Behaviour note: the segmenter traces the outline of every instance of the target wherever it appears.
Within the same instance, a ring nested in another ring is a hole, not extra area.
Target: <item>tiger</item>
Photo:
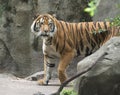
[[[91,54],[101,47],[102,45],[112,37],[118,35],[120,31],[120,27],[112,27],[110,23],[111,22],[98,22],[100,21],[94,22],[83,22],[75,23],[67,22],[60,20],[59,20],[55,17],[49,14],[39,14],[37,18],[35,19],[31,25],[31,31],[36,38],[40,37],[43,41],[42,49],[44,57],[44,78],[38,80],[38,84],[43,85],[48,85],[50,78],[51,80],[51,75],[56,63],[55,64],[55,59],[58,58],[59,60],[57,69],[58,71],[58,76],[61,84],[67,80],[67,78],[66,69],[73,59],[78,56],[83,56],[85,57]]]

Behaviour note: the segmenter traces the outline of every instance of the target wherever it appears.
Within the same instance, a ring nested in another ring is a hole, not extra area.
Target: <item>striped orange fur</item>
[[[118,35],[120,31],[120,27],[112,27],[110,26],[110,22],[89,22],[71,23],[67,22],[58,20],[54,17],[48,14],[42,14],[44,15],[39,15],[33,22],[31,26],[31,29],[34,34],[38,37],[41,37],[43,40],[43,45],[44,63],[44,71],[45,73],[44,78],[43,80],[39,80],[39,84],[48,84],[50,77],[51,79],[52,68],[54,67],[55,63],[55,59],[57,58],[59,59],[58,72],[59,78],[61,83],[63,83],[67,78],[65,71],[71,60],[76,56],[87,56],[93,53],[94,52],[102,45],[112,37]]]

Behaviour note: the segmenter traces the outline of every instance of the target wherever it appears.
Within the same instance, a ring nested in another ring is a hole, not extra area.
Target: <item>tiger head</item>
[[[57,31],[56,23],[55,19],[56,21],[56,18],[48,14],[43,14],[45,15],[39,15],[33,22],[31,26],[31,32],[32,32],[37,36],[35,37],[41,36],[43,38],[53,37],[56,31]]]

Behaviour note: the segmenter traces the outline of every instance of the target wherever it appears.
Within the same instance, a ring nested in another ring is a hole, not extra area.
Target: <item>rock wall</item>
[[[1,0],[3,6],[5,3],[5,8],[3,12],[2,13],[0,26],[0,38],[6,46],[7,47],[7,51],[9,52],[11,56],[13,61],[9,62],[11,63],[5,63],[7,64],[14,64],[11,62],[16,62],[17,66],[17,68],[12,71],[17,73],[15,74],[19,76],[29,75],[30,73],[31,68],[31,64],[30,47],[30,27],[29,29],[30,25],[32,16],[31,15],[32,7],[31,5],[21,1],[11,0],[6,0],[6,2],[5,2]],[[6,61],[6,56],[5,59]],[[11,65],[7,65],[9,66]]]
[[[83,9],[88,5],[86,4],[90,1],[88,0],[89,1],[85,0],[73,0],[75,1],[71,0],[38,0],[38,2],[34,8],[36,8],[36,12],[39,13],[47,13],[45,12],[49,13],[53,13],[56,14],[58,19],[63,19],[61,20],[70,21],[68,22],[73,21],[71,22],[75,21],[73,22],[84,21],[90,21],[91,19],[91,17],[86,13],[85,13]]]
[[[89,1],[90,0],[0,0],[0,38],[2,43],[0,44],[2,48],[0,51],[0,62],[4,63],[6,67],[9,67],[10,66],[11,70],[9,71],[15,72],[17,76],[19,76],[23,77],[31,74],[35,72],[43,70],[43,56],[41,48],[42,48],[42,43],[40,39],[39,40],[39,49],[37,52],[34,50],[33,50],[31,45],[33,41],[33,36],[30,32],[30,26],[33,20],[34,15],[38,13],[42,14],[43,13],[47,13],[56,14],[57,18],[60,19],[71,22],[88,21],[92,20],[91,19],[91,18],[88,14],[83,11]],[[110,0],[109,4],[108,2],[107,4],[107,0],[104,0],[105,3],[106,1],[106,5],[100,3],[100,5],[105,5],[97,9],[99,10],[94,18],[94,20],[98,20],[103,18],[103,14],[106,19],[107,17],[109,12],[116,14],[116,12],[112,12],[114,11],[113,4],[114,6],[116,5],[112,2],[118,3],[120,1],[118,0],[114,1]],[[76,60],[78,61],[81,59],[77,58],[79,59],[75,59],[71,65],[71,67],[76,66],[77,65],[73,63],[77,63]],[[7,57],[3,55],[7,55],[5,54],[7,53],[2,51],[7,51],[10,53],[8,54],[7,54],[10,58],[8,62],[6,61]],[[69,73],[75,73],[75,71],[71,71],[71,68],[67,70],[69,70]],[[11,65],[7,65],[8,64],[16,64],[15,67]],[[120,12],[118,10],[114,10],[118,13]],[[4,44],[7,48],[3,48]],[[3,71],[3,72],[7,70],[5,69],[1,70]],[[0,63],[1,68],[3,67]],[[107,12],[108,13],[104,12],[105,11],[107,11]],[[109,9],[109,11],[108,12],[107,10]],[[101,0],[102,3],[103,0]],[[14,69],[11,68],[14,67]],[[98,16],[96,15],[99,14]]]
[[[0,39],[0,73],[7,73],[8,72],[16,75],[16,72],[13,71],[17,71],[18,67],[17,63],[14,61],[9,51],[4,42]]]
[[[94,21],[104,21],[106,19],[114,18],[115,16],[120,15],[120,0],[100,0],[100,2],[97,8],[97,10],[95,16],[93,18]]]
[[[16,73],[17,76],[23,77],[31,74],[35,72],[43,70],[43,56],[41,48],[42,48],[42,43],[40,39],[39,42],[39,49],[37,52],[34,50],[33,50],[31,45],[34,39],[33,35],[30,32],[30,26],[33,20],[34,15],[38,13],[42,14],[43,13],[49,13],[56,14],[58,19],[63,19],[66,21],[81,21],[83,17],[83,19],[88,18],[85,20],[89,20],[91,19],[87,14],[83,12],[83,8],[87,6],[87,4],[86,0],[41,0],[0,0],[0,48],[1,46],[0,53],[0,67],[3,68],[11,68],[8,70],[4,69],[0,72],[4,72],[6,71],[10,72],[11,71],[15,73]],[[9,61],[5,61],[8,59],[9,59]],[[9,53],[9,54],[7,53],[8,51]],[[4,67],[3,65],[4,63]],[[15,67],[14,65],[15,63]]]

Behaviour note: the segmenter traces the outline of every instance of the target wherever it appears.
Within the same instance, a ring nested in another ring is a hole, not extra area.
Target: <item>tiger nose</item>
[[[45,33],[48,32],[48,26],[45,25],[44,30]]]
[[[47,31],[49,30],[44,30],[45,33],[49,32]]]

